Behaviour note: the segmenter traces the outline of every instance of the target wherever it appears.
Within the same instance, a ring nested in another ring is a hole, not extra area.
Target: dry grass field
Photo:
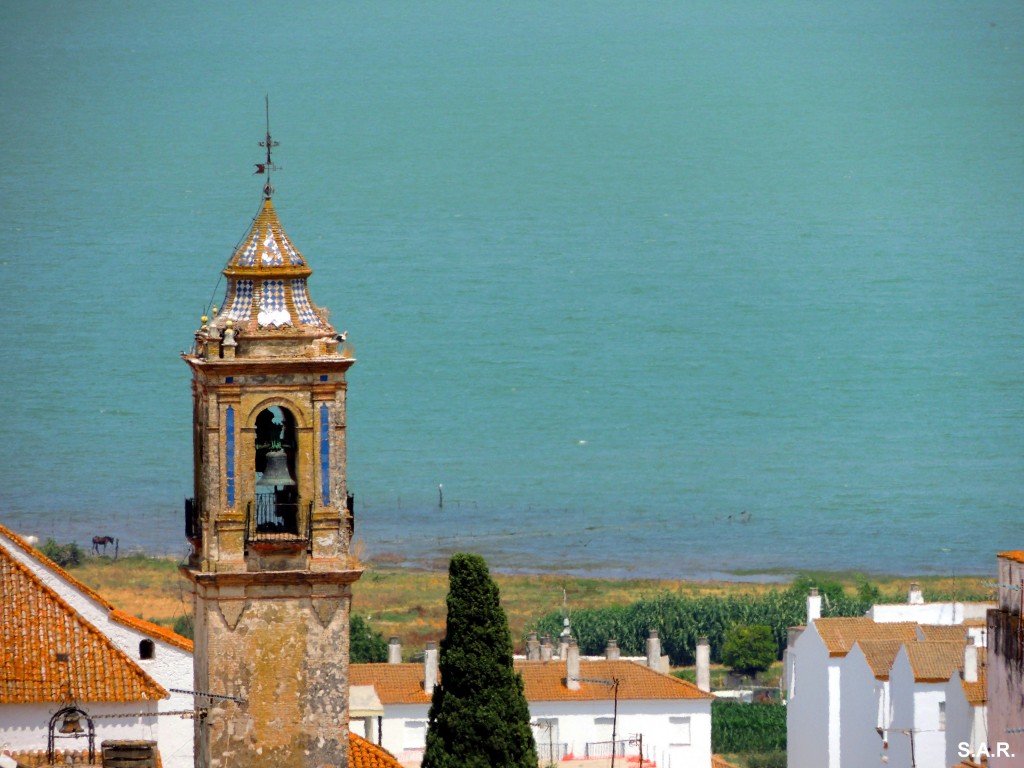
[[[561,608],[565,602],[572,610],[630,603],[639,599],[667,593],[686,595],[757,593],[780,586],[763,582],[607,579],[552,575],[511,575],[495,574],[514,640],[522,637],[524,629],[539,618]],[[422,647],[427,640],[437,640],[443,635],[446,615],[447,572],[417,570],[367,562],[362,578],[354,585],[353,609],[386,637],[397,634],[408,652]],[[131,614],[170,627],[177,618],[192,611],[188,583],[178,573],[175,561],[137,556],[112,559],[98,555],[72,570],[74,575],[110,600],[115,606]],[[926,592],[973,595],[983,594],[990,579],[979,577],[928,577],[917,579]],[[884,593],[905,593],[910,578],[870,577]],[[827,578],[840,581],[853,590],[860,577],[854,574],[824,574]]]

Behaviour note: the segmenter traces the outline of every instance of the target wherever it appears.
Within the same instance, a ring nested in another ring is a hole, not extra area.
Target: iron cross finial
[[[269,200],[274,192],[270,178],[270,172],[279,168],[272,163],[272,148],[278,146],[280,142],[272,140],[269,121],[269,95],[265,95],[266,111],[266,137],[264,141],[260,141],[258,144],[266,149],[266,159],[265,163],[257,163],[256,166],[255,174],[266,174],[267,180],[263,190],[265,198]]]

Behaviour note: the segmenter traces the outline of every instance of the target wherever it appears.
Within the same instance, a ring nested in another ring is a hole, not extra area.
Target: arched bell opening
[[[297,454],[296,421],[294,416],[287,408],[272,406],[260,412],[255,421],[255,493],[252,531],[257,539],[266,538],[270,539],[299,537],[301,531],[299,518],[300,504],[299,489],[297,481]]]

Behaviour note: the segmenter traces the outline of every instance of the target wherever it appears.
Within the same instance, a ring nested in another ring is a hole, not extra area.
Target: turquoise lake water
[[[495,569],[676,576],[801,568],[846,568],[899,573],[993,573],[996,551],[1024,547],[1024,6],[1016,0],[869,2],[443,2],[435,3],[5,3],[0,10],[3,365],[0,370],[9,448],[0,490],[0,522],[20,532],[84,542],[97,533],[161,554],[184,553],[182,498],[191,492],[190,374],[180,359],[207,305],[223,298],[219,272],[258,208],[265,94],[278,147],[275,205],[288,234],[314,268],[309,293],[348,334],[358,360],[350,375],[349,470],[360,536],[369,553],[431,564],[460,549],[483,553]]]

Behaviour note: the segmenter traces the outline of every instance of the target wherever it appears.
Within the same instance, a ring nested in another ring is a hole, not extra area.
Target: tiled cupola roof
[[[285,233],[270,198],[266,196],[247,236],[233,254],[223,272],[227,280],[227,287],[220,313],[213,324],[222,329],[230,319],[235,328],[246,334],[283,331],[332,332],[331,326],[310,301],[307,280],[312,273],[304,258]]]

